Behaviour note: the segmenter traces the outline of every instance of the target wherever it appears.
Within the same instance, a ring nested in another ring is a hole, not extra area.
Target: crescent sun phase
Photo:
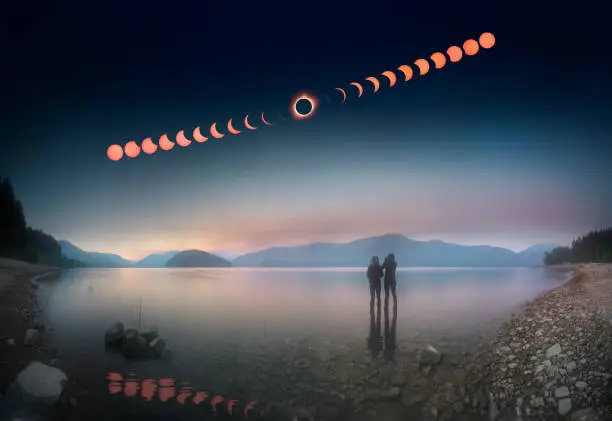
[[[264,116],[264,112],[262,112],[261,117],[262,122],[266,125],[271,126],[272,126],[272,123],[268,122],[265,118]]]

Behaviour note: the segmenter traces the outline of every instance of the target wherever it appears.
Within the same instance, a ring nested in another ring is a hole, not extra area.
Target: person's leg
[[[384,281],[385,297],[385,303],[388,303],[389,293],[390,286],[388,281],[386,280]]]
[[[374,305],[375,287],[376,286],[372,283],[374,282],[370,282],[370,308],[372,309]]]
[[[396,282],[393,282],[391,285],[391,289],[393,297],[394,305],[397,305],[396,287]]]
[[[379,281],[376,286],[376,295],[378,306],[380,306],[381,300],[381,286],[380,281]]]

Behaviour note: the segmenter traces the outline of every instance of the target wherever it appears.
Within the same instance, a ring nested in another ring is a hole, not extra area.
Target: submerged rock
[[[157,338],[156,337],[149,345],[152,349],[156,357],[162,357],[165,353],[165,342],[163,339]]]
[[[443,354],[431,345],[427,345],[427,346],[419,351],[418,358],[418,362],[420,366],[427,365],[436,365],[441,363],[443,356]]]
[[[157,339],[159,335],[158,334],[157,330],[154,329],[149,331],[143,332],[141,332],[140,335],[141,336],[149,343],[150,343]]]
[[[119,322],[116,322],[106,330],[105,335],[105,341],[106,345],[114,345],[120,343],[124,338],[125,331],[125,327],[123,323]]]
[[[153,358],[155,355],[154,351],[147,341],[134,330],[127,330],[121,346],[121,353],[125,358],[138,360],[139,359],[146,359]]]
[[[158,358],[162,358],[168,355],[166,348],[165,341],[159,338],[157,330],[155,329],[143,332],[139,332],[135,329],[125,329],[124,323],[116,322],[105,331],[105,341],[106,345],[119,351],[125,358],[137,360]]]
[[[27,346],[34,346],[39,344],[41,339],[41,333],[39,330],[33,329],[28,329],[25,334],[24,341],[24,345]]]

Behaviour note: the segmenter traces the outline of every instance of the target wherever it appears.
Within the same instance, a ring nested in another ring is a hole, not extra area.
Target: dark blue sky
[[[90,250],[115,251],[134,258],[162,249],[194,247],[238,253],[270,246],[321,240],[344,240],[385,232],[398,232],[418,238],[435,238],[467,244],[488,243],[519,249],[536,242],[567,242],[586,230],[612,224],[611,116],[611,58],[604,16],[583,2],[568,10],[557,4],[478,2],[253,2],[65,2],[25,3],[9,7],[0,22],[5,73],[2,84],[4,134],[0,151],[0,173],[11,175],[31,225]],[[488,32],[496,34],[496,47],[374,94],[367,82],[364,97],[342,104],[333,89],[381,73]],[[242,119],[247,112],[254,116],[264,111],[275,124],[271,127],[130,160],[111,162],[105,156],[108,145],[174,133]],[[302,121],[279,121],[293,95],[307,88],[323,100],[315,117]]]

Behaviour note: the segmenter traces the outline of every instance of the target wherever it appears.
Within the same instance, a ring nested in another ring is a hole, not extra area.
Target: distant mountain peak
[[[213,254],[201,250],[193,249],[189,249],[178,253],[166,262],[166,267],[178,268],[197,267],[230,267],[233,265],[229,261]]]
[[[536,253],[521,255],[505,248],[485,245],[477,246],[469,246],[447,243],[441,240],[418,241],[396,233],[390,233],[343,243],[318,243],[289,247],[275,247],[239,256],[233,262],[234,266],[258,267],[263,266],[302,267],[362,267],[367,265],[373,255],[385,256],[389,253],[394,253],[400,266],[419,266],[504,267],[529,266],[541,264],[542,258]]]
[[[171,251],[159,252],[150,254],[139,260],[136,264],[136,266],[144,268],[161,268],[166,267],[166,263],[173,257],[181,251],[177,250],[169,250]]]
[[[542,244],[537,244],[527,248],[519,253],[541,253],[548,252],[555,248],[560,247],[562,246],[554,244],[540,243]]]

